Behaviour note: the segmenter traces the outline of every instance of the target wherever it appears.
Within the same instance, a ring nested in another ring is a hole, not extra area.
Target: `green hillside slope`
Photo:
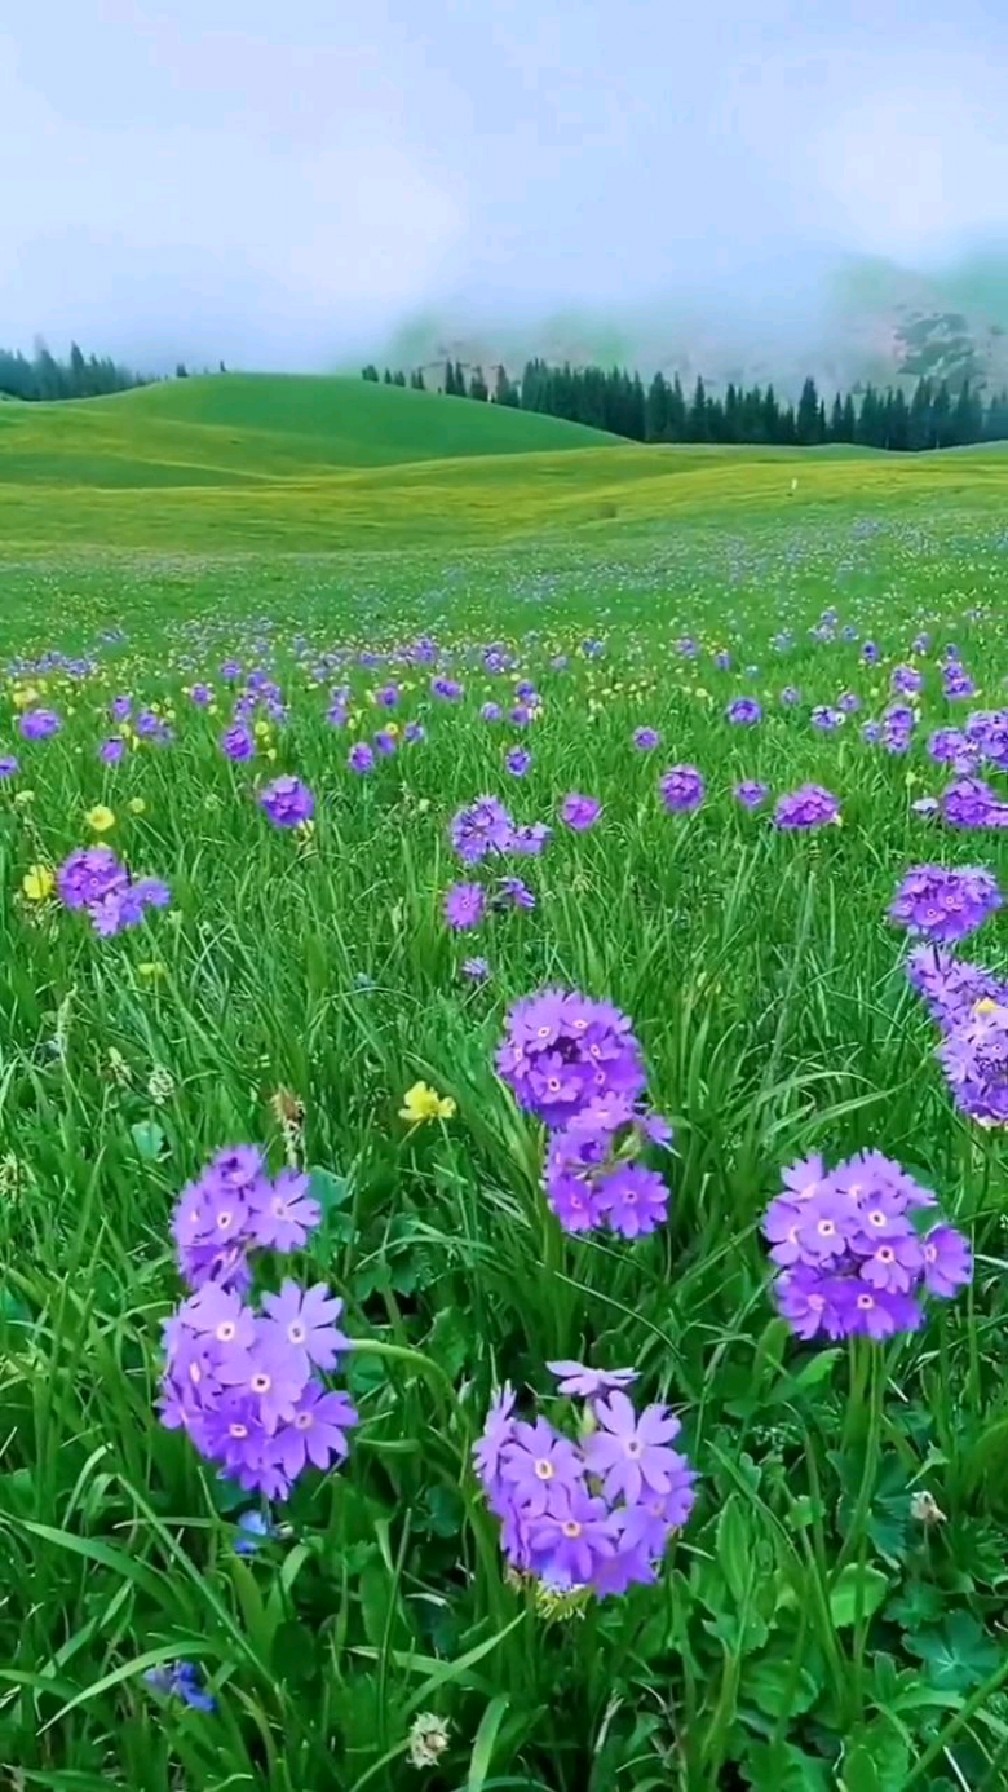
[[[177,381],[95,400],[49,405],[6,404],[0,411],[0,483],[33,482],[112,487],[228,485],[313,475],[336,469],[362,468],[465,457],[563,451],[611,445],[614,437],[546,416],[346,378],[258,375],[228,375]]]

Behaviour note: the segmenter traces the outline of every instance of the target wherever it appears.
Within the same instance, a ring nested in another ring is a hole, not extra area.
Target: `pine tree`
[[[488,389],[481,366],[477,365],[473,370],[470,378],[469,397],[479,402],[486,402],[489,396]]]

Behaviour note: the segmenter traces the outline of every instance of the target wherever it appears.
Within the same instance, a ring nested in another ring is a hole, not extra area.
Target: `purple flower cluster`
[[[813,784],[807,784],[795,791],[782,795],[777,802],[774,814],[774,823],[777,829],[784,831],[808,831],[838,821],[840,817],[840,805],[838,799],[823,787]]]
[[[701,773],[696,767],[686,764],[677,764],[666,770],[659,782],[659,788],[666,809],[670,814],[695,812],[702,804],[706,793],[705,781]]]
[[[517,825],[506,806],[495,796],[485,796],[458,812],[451,823],[450,834],[453,847],[464,864],[474,865],[493,855],[517,854],[524,856],[539,856],[550,837],[552,831],[545,824]]]
[[[575,1442],[540,1415],[533,1424],[514,1415],[515,1394],[506,1386],[491,1408],[473,1459],[491,1511],[501,1523],[501,1546],[513,1572],[531,1579],[553,1594],[587,1593],[600,1598],[623,1593],[634,1584],[653,1584],[673,1533],[686,1523],[694,1506],[696,1471],[672,1446],[681,1426],[665,1404],[653,1403],[637,1411],[624,1390],[637,1378],[632,1370],[598,1374],[569,1361],[549,1364],[562,1390],[586,1399]]]
[[[262,789],[259,795],[259,804],[273,824],[280,828],[289,829],[299,827],[312,818],[315,808],[315,799],[309,788],[295,776],[285,775],[278,778]]]
[[[909,1176],[899,1164],[874,1151],[863,1151],[828,1172],[817,1155],[796,1163],[783,1173],[784,1191],[768,1207],[762,1226],[776,1270],[774,1289],[780,1312],[800,1339],[867,1337],[878,1340],[916,1331],[923,1322],[922,1296],[927,1293],[947,1299],[973,1279],[969,1241],[944,1222],[925,1228],[918,1223],[924,1212],[937,1206],[934,1195]]]
[[[957,958],[949,951],[922,944],[910,952],[906,965],[907,978],[913,988],[923,999],[933,1021],[945,1031],[971,1016],[977,1002],[1008,1004],[1008,985],[981,966]]]
[[[950,868],[937,865],[924,865],[911,868],[906,874],[889,911],[890,919],[913,934],[922,936],[937,944],[952,944],[975,932],[1003,902],[996,880],[988,871],[971,868]]]
[[[146,1671],[143,1678],[149,1689],[169,1698],[176,1698],[187,1707],[208,1714],[213,1713],[217,1708],[217,1701],[205,1688],[202,1671],[198,1665],[184,1660],[178,1660]]]
[[[148,908],[166,908],[171,900],[170,890],[161,880],[150,877],[134,880],[109,846],[98,845],[73,851],[57,870],[57,894],[64,907],[72,911],[86,911],[96,933],[103,937],[112,937],[140,924]]]
[[[164,1338],[166,1360],[160,1402],[161,1419],[167,1428],[184,1430],[198,1450],[228,1478],[271,1499],[287,1499],[294,1481],[310,1466],[325,1470],[348,1455],[347,1433],[357,1422],[357,1413],[345,1393],[328,1388],[316,1372],[331,1372],[350,1345],[336,1325],[343,1306],[322,1283],[306,1288],[286,1279],[278,1294],[265,1294],[258,1310],[245,1299],[252,1282],[251,1254],[263,1248],[285,1253],[301,1248],[321,1220],[321,1210],[309,1193],[309,1178],[287,1169],[271,1180],[259,1149],[239,1145],[217,1154],[198,1181],[182,1189],[171,1224],[182,1275],[192,1292],[166,1324]]]
[[[514,1005],[507,1018],[507,1033],[497,1055],[497,1069],[523,1108],[537,1115],[551,1131],[543,1179],[548,1204],[563,1228],[572,1234],[603,1227],[631,1239],[654,1231],[667,1217],[669,1192],[663,1177],[639,1160],[647,1144],[669,1146],[673,1136],[668,1124],[639,1105],[646,1081],[642,1055],[628,1018],[609,1003],[597,1003],[579,994],[545,990]]]
[[[946,1075],[955,1103],[966,1116],[984,1127],[1008,1125],[1008,993],[1001,987],[998,994],[980,996],[951,1020],[937,1049],[937,1055]]]
[[[19,732],[24,740],[32,742],[51,738],[61,731],[62,725],[61,717],[54,711],[39,708],[26,710],[19,718],[18,723]]]
[[[728,722],[737,726],[754,726],[762,720],[762,707],[757,699],[743,696],[732,700],[725,709],[725,717]]]

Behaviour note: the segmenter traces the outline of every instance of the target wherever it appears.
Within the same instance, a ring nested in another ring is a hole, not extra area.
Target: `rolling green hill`
[[[17,481],[103,487],[236,485],[319,474],[338,469],[373,467],[462,457],[603,448],[615,438],[546,416],[345,378],[304,376],[228,375],[166,383],[100,399],[59,404],[9,404],[0,411],[0,484]]]

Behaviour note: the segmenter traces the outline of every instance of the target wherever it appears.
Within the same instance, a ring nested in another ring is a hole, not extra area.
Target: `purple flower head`
[[[388,757],[394,755],[397,749],[397,744],[395,736],[387,730],[378,730],[374,737],[374,745],[380,755]]]
[[[868,641],[863,644],[861,652],[861,657],[865,664],[872,665],[877,663],[881,657],[880,650],[875,643]]]
[[[169,1698],[175,1698],[187,1707],[210,1715],[217,1710],[217,1701],[205,1688],[202,1669],[196,1664],[181,1659],[146,1671],[143,1676],[144,1682],[152,1691]]]
[[[655,1141],[656,1133],[647,1116],[639,1116],[630,1101],[618,1094],[593,1100],[551,1136],[544,1177],[548,1203],[565,1230],[575,1233],[607,1227],[616,1234],[631,1239],[653,1232],[667,1219],[669,1191],[661,1175],[635,1160],[643,1143]],[[667,1143],[672,1134],[660,1123],[661,1142]]]
[[[597,798],[573,792],[565,797],[561,805],[560,812],[561,819],[572,831],[581,832],[589,830],[599,818],[602,812],[602,804]]]
[[[953,944],[973,933],[1003,903],[995,878],[984,870],[949,868],[938,865],[912,867],[907,873],[889,910],[890,919],[910,932],[938,944]]]
[[[965,1236],[949,1225],[938,1225],[930,1230],[921,1241],[924,1261],[923,1273],[925,1286],[928,1292],[940,1298],[953,1298],[958,1291],[972,1282],[973,1266],[971,1247]]]
[[[500,704],[494,701],[487,701],[481,707],[481,719],[488,723],[496,723],[502,719],[503,712]]]
[[[725,719],[733,725],[750,726],[758,724],[762,718],[762,708],[757,699],[750,697],[739,697],[730,702],[725,711]]]
[[[1008,806],[985,780],[975,777],[961,777],[943,792],[940,805],[943,819],[952,827],[966,831],[983,828],[1001,828],[1008,824]]]
[[[335,1327],[342,1310],[342,1301],[331,1296],[325,1285],[320,1283],[305,1290],[291,1279],[285,1279],[278,1295],[263,1295],[263,1309],[288,1349],[298,1353],[303,1362],[303,1375],[306,1380],[311,1367],[330,1372],[349,1347],[349,1340]]]
[[[403,744],[416,744],[422,742],[426,737],[426,732],[422,724],[415,721],[409,721],[403,729]]]
[[[899,665],[893,669],[890,678],[890,687],[895,694],[906,696],[916,695],[921,689],[923,684],[923,676],[917,668],[906,665]]]
[[[477,928],[485,917],[487,902],[486,892],[481,885],[471,882],[461,882],[453,885],[445,894],[443,905],[444,917],[449,927],[456,931],[467,931]]]
[[[61,719],[57,713],[50,710],[40,708],[27,710],[19,717],[18,724],[19,731],[23,739],[29,742],[44,740],[52,737],[60,732],[62,725]]]
[[[432,695],[444,701],[454,701],[460,699],[464,694],[463,685],[445,676],[437,676],[431,681],[430,688]]]
[[[976,692],[975,681],[958,665],[950,665],[943,673],[942,687],[944,697],[950,701],[960,701],[974,696]]]
[[[955,1104],[967,1117],[986,1127],[1008,1125],[1008,1006],[982,997],[969,1012],[951,1026],[937,1049],[937,1055],[945,1072]]]
[[[0,782],[6,781],[16,776],[20,769],[19,762],[15,755],[0,756]]]
[[[233,762],[239,763],[248,761],[254,758],[256,754],[255,739],[250,729],[243,722],[236,722],[221,734],[219,744],[224,755]]]
[[[705,795],[705,783],[702,775],[695,766],[684,764],[678,764],[668,769],[662,776],[659,783],[660,792],[667,811],[672,814],[694,812],[702,805]]]
[[[372,748],[367,742],[357,742],[351,747],[348,757],[348,767],[357,774],[367,774],[373,770],[375,762],[375,756]]]
[[[796,707],[801,701],[801,693],[795,686],[785,686],[780,693],[780,702],[786,707]]]
[[[826,1173],[818,1157],[785,1173],[785,1190],[767,1209],[762,1226],[776,1270],[774,1289],[779,1311],[799,1337],[807,1341],[822,1336],[835,1340],[862,1335],[878,1340],[917,1330],[924,1320],[919,1298],[927,1291],[925,1247],[912,1215],[935,1205],[934,1195],[879,1152],[864,1151]]]
[[[515,747],[509,750],[505,757],[505,766],[511,774],[520,777],[525,775],[530,768],[532,761],[532,754],[527,748]]]
[[[98,756],[101,762],[106,765],[115,765],[121,763],[125,755],[126,749],[125,743],[121,738],[111,737],[102,742],[99,748]]]
[[[451,824],[450,837],[456,852],[465,865],[475,865],[491,854],[506,853],[513,845],[514,824],[509,812],[500,800],[492,796],[485,796],[457,813]]]
[[[315,809],[315,798],[307,786],[294,776],[286,775],[278,778],[260,792],[259,804],[274,825],[286,829],[300,827],[313,816]]]
[[[819,785],[808,784],[795,791],[781,796],[778,800],[774,815],[774,825],[781,831],[811,830],[838,821],[840,814],[840,803],[834,795]]]
[[[548,1361],[546,1367],[558,1382],[558,1394],[590,1400],[605,1396],[617,1390],[624,1391],[638,1379],[638,1372],[632,1369],[601,1371],[588,1368],[575,1361],[567,1360]]]
[[[118,723],[125,721],[131,716],[133,705],[132,698],[127,695],[121,695],[113,700],[109,707],[109,714],[112,721]]]
[[[906,974],[911,985],[923,999],[933,1020],[946,1031],[971,1016],[977,1003],[982,1001],[1008,1005],[1008,985],[980,966],[957,958],[950,951],[922,944],[911,951],[906,962]]]
[[[635,730],[633,737],[633,744],[640,751],[644,752],[656,749],[661,743],[662,737],[659,731],[651,727],[643,726]]]
[[[400,696],[399,688],[394,684],[380,688],[376,693],[375,700],[378,707],[389,710],[394,709],[398,704]]]
[[[620,1496],[628,1506],[636,1506],[645,1491],[660,1495],[670,1490],[673,1475],[681,1468],[681,1458],[669,1447],[682,1428],[664,1405],[653,1404],[637,1414],[625,1393],[617,1389],[610,1396],[595,1403],[594,1410],[599,1427],[588,1439],[584,1447],[585,1460],[590,1473],[602,1479],[604,1496],[611,1501]]]
[[[536,907],[536,896],[521,879],[515,876],[505,876],[498,880],[492,900],[492,907],[497,911],[509,909],[518,909],[530,911]]]
[[[490,966],[486,958],[476,956],[467,958],[461,963],[461,974],[471,981],[477,983],[485,982],[490,977]]]
[[[60,900],[67,909],[74,911],[93,907],[109,895],[122,893],[128,885],[128,874],[111,848],[103,844],[73,851],[59,868],[57,874],[57,890]]]
[[[285,1252],[303,1248],[310,1232],[317,1228],[321,1220],[321,1207],[309,1193],[310,1181],[307,1175],[288,1169],[280,1172],[272,1185],[262,1181],[256,1182],[249,1193],[252,1235],[257,1245]]]
[[[632,1033],[630,1019],[608,1003],[594,1001],[577,993],[548,989],[514,1004],[507,1017],[505,1038],[497,1054],[497,1069],[522,1108],[539,1116],[548,1126],[562,1126],[595,1098],[615,1096],[634,1101],[643,1091],[646,1080],[640,1048]]]
[[[739,783],[735,788],[734,794],[740,805],[748,810],[755,810],[765,803],[770,793],[767,785],[759,782],[746,780]]]

